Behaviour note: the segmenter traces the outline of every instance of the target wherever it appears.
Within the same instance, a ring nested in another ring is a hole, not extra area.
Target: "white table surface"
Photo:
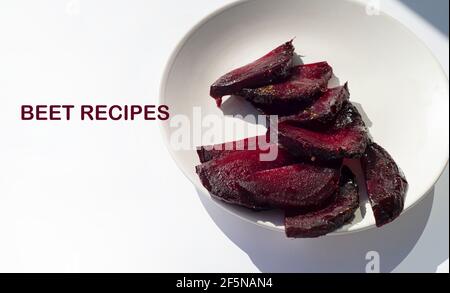
[[[337,272],[361,272],[365,271],[367,251],[380,252],[382,272],[448,272],[449,236],[449,168],[434,189],[434,194],[386,228],[347,236],[325,238],[317,240],[288,240],[281,234],[263,229],[234,218],[205,198],[200,198],[195,189],[177,168],[163,145],[157,123],[148,122],[107,122],[103,123],[55,122],[20,122],[20,104],[158,104],[158,90],[164,66],[171,52],[183,35],[198,21],[212,11],[232,1],[226,0],[147,0],[38,0],[7,0],[0,3],[0,134],[0,272]],[[448,75],[449,36],[442,33],[399,1],[380,0],[381,8],[401,21],[425,41],[440,61]]]

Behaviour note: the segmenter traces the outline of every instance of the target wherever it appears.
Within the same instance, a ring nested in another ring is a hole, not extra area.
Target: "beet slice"
[[[369,199],[373,208],[377,226],[381,227],[393,221],[400,216],[404,208],[405,199],[408,188],[408,183],[405,177],[395,162],[387,151],[377,144],[374,143],[368,147],[365,155],[362,159],[362,163],[366,178],[366,182]]]
[[[223,76],[212,85],[210,90],[210,94],[216,101],[218,106],[221,107],[222,97],[228,95],[233,95],[238,93],[244,88],[253,88],[262,86],[283,80],[290,75],[290,70],[293,61],[294,51],[293,41],[289,41],[265,55],[265,56],[250,64],[232,71]]]
[[[260,161],[260,151],[237,151],[210,161],[195,168],[200,178],[204,187],[216,198],[226,202],[256,210],[271,208],[258,203],[246,192],[238,185],[238,180],[246,178],[250,175],[260,171],[277,168],[296,163],[291,155],[281,148],[278,152],[278,157],[273,161]]]
[[[282,209],[310,209],[321,206],[330,199],[331,196],[335,195],[339,185],[340,173],[340,166],[332,167],[323,167],[305,164],[297,164],[284,167],[255,173],[244,179],[239,181],[239,185],[251,195],[257,203],[263,206],[269,206]]]
[[[345,167],[343,173],[338,194],[328,206],[322,209],[312,212],[303,214],[287,211],[285,221],[286,235],[290,238],[317,238],[328,234],[342,227],[347,223],[354,218],[355,213],[359,207],[359,190],[354,175]]]
[[[285,122],[302,127],[315,128],[323,127],[329,124],[336,119],[337,114],[342,110],[342,108],[349,100],[350,95],[347,82],[344,86],[334,88],[326,91],[311,107],[296,115],[285,117],[280,119],[281,122]]]
[[[302,157],[307,160],[317,161],[329,161],[338,160],[346,158],[359,158],[363,156],[369,142],[369,138],[368,131],[363,120],[357,109],[352,104],[348,102],[338,115],[333,125],[324,130],[313,130],[297,127],[292,125],[287,122],[280,123],[278,129],[280,144],[294,154]]]
[[[246,88],[241,91],[239,95],[244,97],[263,113],[267,115],[275,115],[284,116],[298,113],[299,109],[304,107],[311,103],[316,97],[327,90],[328,81],[331,79],[333,73],[332,69],[327,62],[321,62],[319,63],[297,66],[292,69],[292,75],[289,80],[280,83],[269,85],[256,89]]]
[[[253,151],[257,150],[263,152],[268,152],[270,146],[274,146],[270,142],[270,134],[266,135],[244,139],[239,141],[229,142],[221,144],[209,146],[202,146],[197,149],[197,153],[199,157],[201,163],[205,163],[214,159],[218,158],[222,156],[227,155],[236,151]]]

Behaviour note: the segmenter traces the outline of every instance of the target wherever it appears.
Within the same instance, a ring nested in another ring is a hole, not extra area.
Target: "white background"
[[[432,194],[393,224],[379,230],[372,230],[348,236],[328,237],[317,240],[288,240],[281,234],[265,230],[232,217],[206,198],[200,198],[195,189],[177,168],[163,145],[158,124],[153,122],[20,122],[20,104],[157,104],[159,86],[164,66],[176,44],[191,27],[210,12],[232,1],[222,0],[165,1],[57,0],[1,0],[0,5],[0,170],[0,272],[336,272],[363,272],[367,262],[365,258],[369,251],[380,252],[382,270],[386,272],[448,272],[449,224],[449,179],[448,168]],[[414,31],[433,51],[448,74],[449,37],[399,1],[381,0],[381,9],[394,16]]]

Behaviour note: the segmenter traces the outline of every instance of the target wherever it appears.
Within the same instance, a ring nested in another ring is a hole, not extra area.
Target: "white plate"
[[[280,44],[295,37],[296,52],[302,56],[305,63],[326,60],[333,66],[335,73],[341,82],[349,81],[352,101],[361,105],[367,116],[373,138],[390,152],[404,172],[411,185],[406,200],[406,210],[420,201],[431,189],[441,175],[448,160],[449,144],[449,101],[448,80],[440,66],[426,46],[400,23],[383,13],[374,15],[374,11],[357,2],[352,1],[306,0],[253,0],[234,3],[212,14],[191,30],[178,46],[167,66],[161,89],[161,103],[171,106],[171,115],[184,115],[192,119],[194,106],[200,107],[203,116],[214,114],[239,124],[246,122],[224,116],[209,96],[209,87],[217,78],[230,70],[253,61]],[[168,122],[162,125],[165,141],[176,163],[202,194],[209,196],[195,173],[195,167],[199,162],[195,150],[175,150],[170,143],[172,135],[179,128],[172,128]],[[281,212],[256,213],[215,201],[234,215],[267,228],[283,231]],[[354,222],[333,234],[339,234],[364,230],[375,226],[375,220],[367,200]],[[248,111],[252,108],[236,99],[225,102],[224,109],[227,114]],[[224,137],[216,143],[226,141],[228,137]],[[264,130],[259,127],[255,132]],[[246,133],[239,133],[244,138]]]

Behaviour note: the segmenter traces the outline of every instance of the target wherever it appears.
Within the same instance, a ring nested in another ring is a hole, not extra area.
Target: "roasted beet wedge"
[[[201,163],[205,163],[209,161],[234,152],[237,151],[251,151],[258,150],[256,151],[266,152],[270,151],[269,147],[274,145],[270,143],[270,135],[262,135],[264,136],[253,137],[238,141],[231,142],[210,146],[203,146],[198,148],[197,151]]]
[[[359,190],[353,174],[346,168],[345,168],[341,179],[340,190],[334,200],[326,207],[310,213],[302,214],[298,214],[294,212],[287,212],[285,222],[286,233],[289,238],[315,238],[323,236],[335,231],[343,226],[348,222],[353,219],[355,213],[359,207]]]
[[[374,143],[368,147],[365,155],[362,159],[362,163],[366,178],[367,190],[373,209],[376,220],[377,226],[381,227],[393,221],[400,216],[404,208],[405,197],[408,189],[408,183],[404,176],[395,162],[385,149]]]
[[[294,160],[289,153],[281,149],[279,149],[277,159],[273,161],[260,161],[260,151],[237,151],[210,161],[196,168],[198,174],[205,188],[215,197],[228,203],[245,207],[256,210],[271,208],[258,203],[246,192],[239,186],[238,181],[247,177],[257,172],[294,164]]]
[[[280,123],[278,129],[280,144],[294,154],[308,160],[317,161],[328,161],[339,160],[345,158],[359,158],[363,156],[367,147],[369,140],[368,131],[362,118],[358,111],[349,101],[340,112],[332,125],[328,128],[324,130],[311,130],[294,126],[287,122]]]
[[[261,206],[269,206],[282,209],[311,209],[322,206],[335,194],[339,186],[340,173],[340,165],[333,168],[329,168],[305,164],[297,164],[284,167],[255,173],[246,178],[239,181],[240,186],[249,193],[252,198]]]
[[[348,83],[343,86],[327,90],[311,107],[303,111],[299,114],[281,118],[280,121],[285,122],[302,127],[315,128],[322,128],[329,124],[336,119],[337,114],[341,111],[343,106],[349,101],[350,94],[348,88]]]
[[[294,55],[294,47],[292,43],[294,41],[290,41],[275,49],[257,61],[235,70],[223,76],[212,85],[210,90],[210,94],[216,101],[218,106],[221,107],[222,96],[238,94],[243,88],[254,88],[277,82],[289,77]]]
[[[299,109],[303,108],[309,104],[319,95],[327,90],[327,85],[333,74],[332,69],[327,62],[318,63],[298,66],[292,69],[293,75],[287,81],[254,89],[244,89],[238,94],[244,97],[263,113],[269,115],[275,115],[284,116],[298,113]]]

